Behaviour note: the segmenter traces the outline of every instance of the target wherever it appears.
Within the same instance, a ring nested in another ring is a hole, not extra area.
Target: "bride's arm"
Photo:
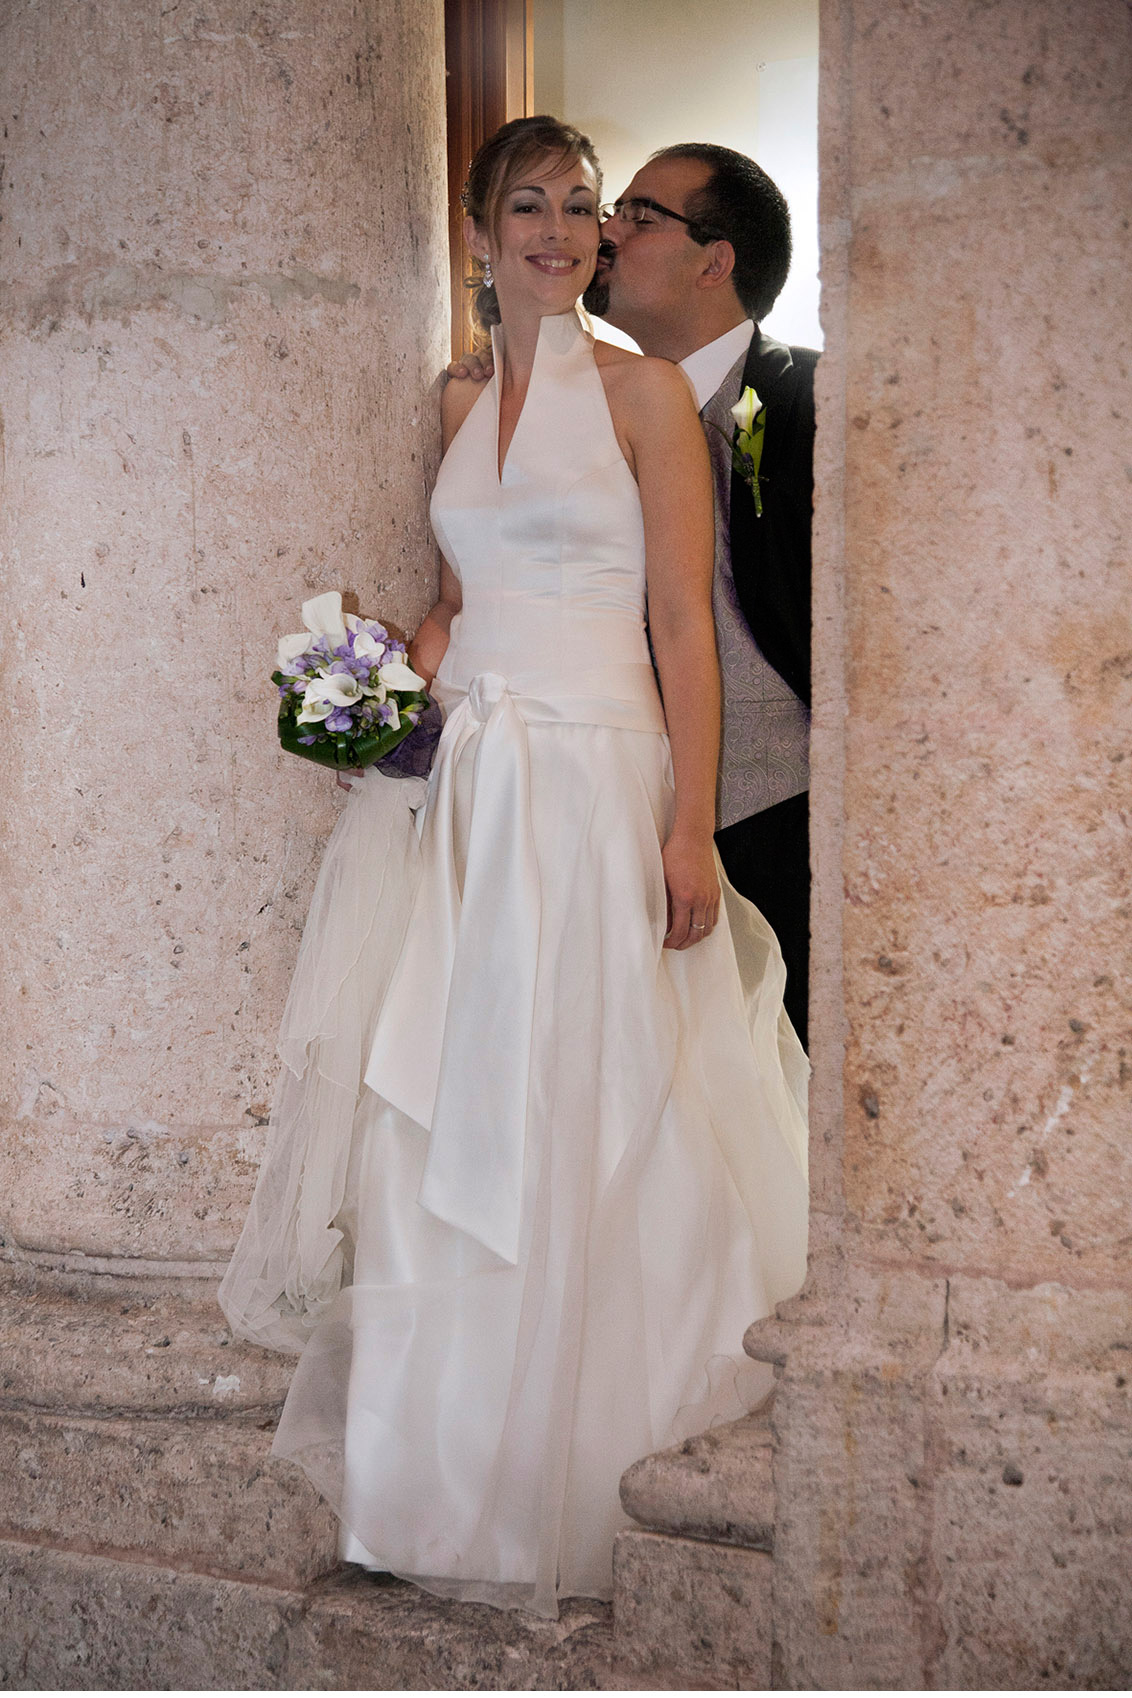
[[[452,619],[462,606],[461,584],[448,564],[442,557],[440,572],[440,598],[422,622],[409,646],[409,661],[414,671],[425,680],[426,687],[430,688],[447,649]]]
[[[422,622],[409,647],[410,664],[430,689],[448,646],[451,621],[462,605],[462,593],[459,581],[447,562],[441,558],[439,599]],[[447,382],[441,397],[442,448],[445,453],[483,387],[467,379]]]
[[[720,891],[713,850],[720,725],[720,685],[711,597],[714,550],[713,494],[707,445],[683,374],[664,361],[642,360],[633,364],[631,405],[625,416],[641,495],[646,547],[649,623],[671,743],[676,795],[675,821],[663,852],[671,912],[667,947],[685,948],[709,934],[718,916]]]

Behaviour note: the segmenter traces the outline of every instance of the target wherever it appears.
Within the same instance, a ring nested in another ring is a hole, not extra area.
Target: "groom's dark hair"
[[[790,218],[786,200],[771,178],[750,158],[720,144],[688,143],[662,148],[651,159],[693,159],[708,165],[712,173],[704,187],[689,198],[683,210],[698,223],[728,240],[736,254],[732,282],[742,305],[757,324],[769,313],[787,278],[791,257]]]

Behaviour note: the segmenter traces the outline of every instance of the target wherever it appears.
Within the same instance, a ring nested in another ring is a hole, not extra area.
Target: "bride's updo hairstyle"
[[[601,171],[591,139],[572,126],[547,114],[512,120],[498,129],[480,148],[473,159],[461,197],[463,208],[479,228],[498,238],[503,201],[512,186],[525,176],[551,174],[584,158],[595,173],[597,197],[600,201]],[[473,294],[472,308],[479,339],[490,337],[490,327],[501,321],[495,288],[484,281],[484,262],[473,255],[473,271],[466,281]]]

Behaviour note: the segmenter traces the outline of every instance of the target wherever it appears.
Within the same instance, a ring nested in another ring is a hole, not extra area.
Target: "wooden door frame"
[[[472,157],[481,144],[502,124],[516,117],[534,114],[533,0],[445,0],[445,33],[449,233],[453,358],[474,346],[469,293],[465,280],[468,268],[462,229],[464,213],[459,199]]]

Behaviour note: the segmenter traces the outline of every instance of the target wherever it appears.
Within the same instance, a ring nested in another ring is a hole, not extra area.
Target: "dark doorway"
[[[473,346],[469,293],[464,284],[465,262],[460,195],[472,157],[482,142],[507,120],[533,114],[533,0],[445,0],[445,33],[449,230],[453,357],[458,357]]]

